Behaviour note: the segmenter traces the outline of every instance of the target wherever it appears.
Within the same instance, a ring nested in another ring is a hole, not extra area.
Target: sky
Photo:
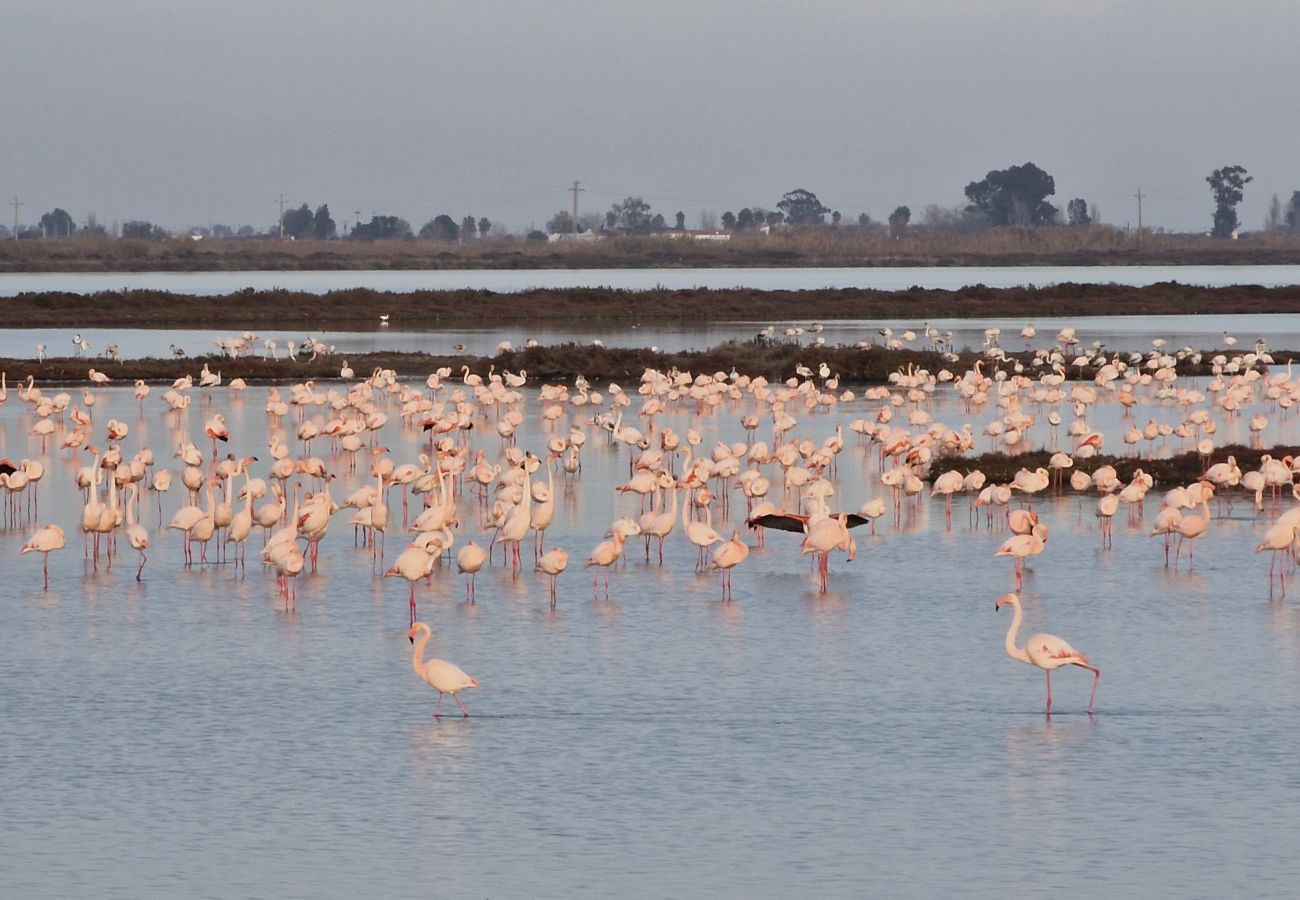
[[[146,0],[51,0],[7,4],[0,16],[1,197],[21,200],[20,219],[29,224],[57,205],[81,222],[93,211],[102,224],[143,218],[173,230],[216,223],[266,228],[277,221],[280,194],[289,206],[327,204],[338,223],[378,214],[402,216],[416,228],[438,214],[484,217],[515,230],[539,225],[572,202],[567,187],[581,181],[580,210],[602,212],[629,194],[642,196],[671,222],[678,209],[696,227],[701,213],[775,206],[785,191],[805,187],[852,222],[862,211],[881,221],[897,206],[963,205],[965,185],[993,170],[1031,161],[1055,177],[1057,207],[1078,196],[1094,204],[1106,224],[1134,224],[1140,187],[1144,224],[1176,230],[1207,230],[1214,210],[1206,176],[1217,167],[1241,163],[1254,176],[1238,213],[1245,229],[1261,227],[1274,192],[1286,202],[1300,186],[1300,132],[1294,99],[1300,80],[1300,9],[1295,0],[968,0],[828,0],[797,3],[762,0],[475,2],[369,0],[365,3],[222,0],[199,4]]]

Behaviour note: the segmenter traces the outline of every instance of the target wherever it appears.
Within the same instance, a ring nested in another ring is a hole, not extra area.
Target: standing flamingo
[[[36,532],[30,540],[21,547],[20,555],[35,551],[43,553],[44,588],[48,590],[48,553],[65,548],[65,539],[63,530],[58,525],[47,525]]]
[[[1014,560],[1014,582],[1017,590],[1022,586],[1024,562],[1029,556],[1040,554],[1044,548],[1045,542],[1048,538],[1048,528],[1044,525],[1039,524],[1034,526],[1030,534],[1022,535],[1015,535],[1002,544],[1000,548],[995,552],[994,556],[1011,556]]]
[[[477,573],[487,560],[487,551],[471,540],[457,553],[456,560],[458,571],[468,575],[466,583],[466,600],[472,604],[476,601],[475,578]]]
[[[567,552],[560,548],[555,548],[543,554],[536,565],[536,569],[549,576],[550,586],[550,603],[552,611],[556,608],[557,600],[557,577],[566,569],[569,558]]]
[[[1034,634],[1028,637],[1023,647],[1017,647],[1014,642],[1023,617],[1019,596],[1014,593],[1007,593],[996,602],[995,611],[1008,604],[1014,608],[1014,616],[1005,638],[1005,649],[1012,658],[1045,670],[1047,687],[1046,713],[1050,716],[1052,703],[1050,676],[1052,670],[1068,665],[1080,666],[1094,673],[1094,681],[1088,707],[1089,714],[1093,712],[1095,697],[1101,673],[1099,669],[1090,665],[1087,657],[1075,650],[1064,639],[1048,634]]]
[[[713,551],[710,569],[721,570],[723,574],[723,602],[729,602],[732,598],[731,580],[732,570],[748,557],[750,550],[749,546],[740,540],[737,531],[733,531],[731,539],[718,545]]]
[[[457,695],[466,688],[479,688],[478,682],[452,663],[436,658],[425,662],[423,658],[425,648],[431,637],[431,628],[423,622],[417,622],[409,629],[408,638],[414,646],[412,661],[413,669],[421,678],[438,692],[438,700],[435,706],[434,717],[441,718],[440,707],[444,694],[450,694],[460,708],[465,717],[469,717],[469,712]],[[416,635],[421,635],[417,644]]]

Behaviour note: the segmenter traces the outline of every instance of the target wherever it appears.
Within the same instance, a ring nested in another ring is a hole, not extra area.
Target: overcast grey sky
[[[267,225],[276,221],[275,197],[282,191],[291,205],[328,203],[336,221],[379,213],[401,215],[417,227],[437,214],[484,216],[515,228],[543,221],[569,203],[568,183],[583,181],[582,208],[602,211],[627,194],[640,194],[669,219],[680,208],[695,225],[701,212],[775,205],[784,191],[804,186],[852,220],[862,211],[882,220],[896,205],[961,204],[965,185],[995,168],[1032,161],[1056,177],[1058,207],[1077,195],[1097,204],[1106,223],[1135,221],[1134,190],[1142,186],[1146,222],[1178,229],[1209,228],[1213,208],[1205,176],[1218,166],[1241,163],[1255,176],[1239,213],[1246,228],[1260,227],[1270,196],[1300,189],[1299,53],[1300,5],[1296,0],[971,0],[911,0],[571,2],[211,0],[203,4],[149,0],[8,0],[0,14],[1,193],[20,196],[25,223],[56,206],[103,221],[146,219],[174,228],[213,223]]]

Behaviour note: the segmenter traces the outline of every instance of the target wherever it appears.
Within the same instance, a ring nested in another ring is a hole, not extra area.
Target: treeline
[[[759,203],[717,215],[711,210],[699,211],[699,231],[711,232],[720,229],[729,235],[790,230],[844,229],[880,233],[898,241],[912,234],[962,234],[1009,227],[1036,228],[1060,227],[1086,228],[1101,224],[1098,206],[1079,196],[1058,205],[1048,200],[1055,195],[1055,178],[1032,162],[993,170],[964,188],[966,203],[948,207],[931,203],[915,218],[911,206],[897,205],[884,222],[875,222],[867,212],[851,218],[824,204],[813,191],[801,187],[787,192],[769,209]],[[342,239],[366,241],[423,239],[445,243],[473,242],[491,237],[512,238],[484,217],[439,214],[416,229],[400,216],[373,213],[367,221],[356,211],[356,220],[340,228],[326,203],[313,208],[307,203],[283,211],[277,223],[260,231],[251,226],[214,225],[190,229],[182,234],[192,239],[268,237],[323,241]],[[584,233],[590,237],[678,235],[687,231],[687,213],[678,209],[670,218],[639,196],[627,196],[604,213],[586,213],[576,219],[569,210],[560,210],[546,222],[546,230],[528,229],[524,238],[539,242],[553,235]],[[69,238],[81,235],[124,238],[160,242],[172,236],[167,230],[149,221],[132,220],[110,229],[100,224],[92,213],[81,226],[61,207],[43,214],[36,225],[20,226],[17,238]],[[1252,178],[1241,164],[1217,168],[1206,177],[1214,207],[1207,234],[1221,238],[1239,237],[1237,209]],[[1286,203],[1274,194],[1263,230],[1300,234],[1300,193],[1297,189]],[[0,238],[14,236],[0,224]]]

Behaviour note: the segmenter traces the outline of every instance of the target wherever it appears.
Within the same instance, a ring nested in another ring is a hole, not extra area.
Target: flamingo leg
[[[464,717],[469,717],[470,713],[459,698],[457,694],[453,694],[453,699],[461,710]]]
[[[437,703],[435,705],[435,710],[433,714],[436,719],[441,717],[440,709],[444,694],[440,691],[438,695]]]
[[[142,571],[147,560],[145,553],[141,550],[140,555],[141,559],[136,578],[137,582],[141,580]]]
[[[1101,673],[1099,669],[1085,666],[1085,668],[1094,673],[1094,682],[1092,688],[1088,710],[1089,715],[1093,713],[1095,698]]]
[[[1052,703],[1052,699],[1050,681],[1050,669],[1045,669],[1047,690],[1046,709],[1046,714],[1050,717]]]

